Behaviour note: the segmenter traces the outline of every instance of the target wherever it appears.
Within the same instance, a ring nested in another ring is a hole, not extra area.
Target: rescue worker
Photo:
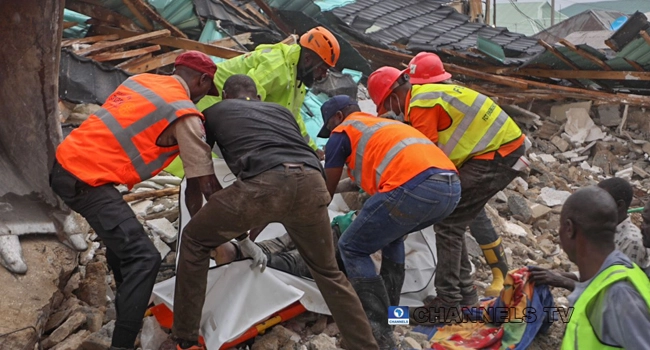
[[[580,277],[568,299],[573,310],[563,338],[562,349],[650,349],[650,282],[645,273],[624,254],[615,249],[614,237],[618,220],[617,206],[613,198],[604,190],[595,185],[575,191],[566,201],[561,210],[559,235],[562,248],[567,254],[570,260],[578,266]]]
[[[340,56],[340,45],[332,33],[323,27],[315,27],[301,36],[298,44],[289,45],[281,43],[269,45],[259,45],[254,51],[225,61],[217,64],[218,70],[214,80],[217,87],[221,88],[227,79],[234,74],[245,74],[251,77],[255,82],[262,101],[278,103],[291,111],[297,121],[303,136],[314,150],[318,149],[314,141],[309,137],[300,111],[304,101],[307,87],[311,87],[315,81],[322,80],[326,76],[328,69],[335,66]],[[205,99],[198,106],[204,109],[215,103],[220,99],[211,97]]]
[[[453,211],[460,197],[460,183],[455,166],[441,150],[417,130],[401,123],[360,112],[358,104],[345,95],[338,95],[325,102],[321,108],[324,124],[317,137],[329,138],[326,147],[325,168],[329,195],[334,195],[343,171],[343,167],[347,165],[349,176],[357,185],[371,196],[364,204],[357,217],[342,234],[337,244],[349,279],[360,298],[381,349],[391,349],[395,347],[392,330],[387,321],[387,306],[398,306],[405,273],[405,256],[404,239],[407,234],[420,230],[442,220]],[[382,254],[380,276],[375,271],[375,267],[370,255],[380,250]]]
[[[193,213],[202,205],[201,192],[206,198],[220,186],[214,174],[209,146],[204,141],[203,117],[194,104],[207,94],[218,94],[213,82],[216,66],[207,55],[196,51],[189,51],[178,56],[175,62],[175,75],[169,76],[142,74],[130,77],[110,95],[100,109],[69,134],[56,150],[56,159],[50,177],[50,185],[69,207],[82,215],[107,247],[107,259],[116,279],[117,289],[115,302],[117,315],[111,349],[133,349],[149,300],[161,261],[160,254],[146,234],[131,208],[114,185],[123,184],[131,188],[136,184],[154,176],[179,154],[184,162],[189,185],[200,190],[187,198],[186,203]]]
[[[179,251],[179,259],[174,297],[174,315],[173,334],[177,341],[177,349],[199,349],[198,340],[202,308],[204,304],[211,249],[237,238],[243,253],[253,258],[254,266],[261,265],[264,271],[267,259],[261,248],[251,241],[246,232],[255,228],[263,227],[272,222],[279,222],[284,226],[300,254],[306,262],[340,330],[348,349],[378,349],[369,324],[362,311],[362,305],[349,282],[338,268],[335,257],[327,206],[331,199],[326,186],[323,169],[317,156],[301,136],[299,127],[289,110],[277,104],[259,101],[254,81],[246,75],[233,75],[224,83],[223,94],[224,100],[205,110],[207,135],[210,143],[216,142],[222,151],[225,161],[238,180],[227,188],[217,191],[189,222],[184,229]]]
[[[514,168],[525,152],[525,136],[513,120],[496,104],[488,97],[465,87],[444,83],[452,76],[445,71],[438,56],[428,53],[420,53],[409,63],[409,69],[402,72],[392,67],[383,67],[372,73],[368,82],[368,91],[380,114],[389,113],[420,131],[441,148],[459,170],[462,189],[462,196],[455,212],[435,227],[438,257],[435,281],[437,297],[428,297],[424,304],[431,307],[445,307],[472,306],[478,302],[478,295],[470,274],[471,266],[468,258],[464,235],[467,225],[481,247],[493,274],[493,282],[485,291],[485,296],[497,296],[503,287],[503,282],[508,270],[501,241],[485,212],[484,207],[489,199],[504,188],[522,172]]]

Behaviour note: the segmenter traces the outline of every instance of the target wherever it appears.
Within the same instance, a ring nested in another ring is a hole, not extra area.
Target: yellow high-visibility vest
[[[575,303],[573,313],[565,331],[561,349],[563,350],[584,349],[588,350],[595,349],[620,349],[620,347],[615,347],[604,344],[599,340],[589,320],[587,313],[587,307],[600,293],[604,292],[614,283],[624,280],[632,284],[637,291],[644,299],[650,311],[650,281],[645,273],[635,263],[631,269],[623,265],[615,265],[611,266],[595,276],[583,293]]]
[[[406,113],[405,122],[412,122],[409,112],[411,107],[431,108],[437,105],[442,106],[452,119],[452,124],[448,129],[438,131],[438,145],[458,168],[471,157],[498,150],[501,146],[517,139],[522,136],[522,131],[512,119],[493,101],[488,97],[478,92],[461,86],[446,84],[425,84],[423,85],[413,85],[411,92],[411,99]]]

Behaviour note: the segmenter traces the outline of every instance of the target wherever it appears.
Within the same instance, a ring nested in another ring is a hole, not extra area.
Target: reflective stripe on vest
[[[141,95],[157,108],[147,115],[125,128],[122,127],[118,121],[108,110],[101,108],[94,114],[102,121],[111,132],[129,158],[141,180],[150,178],[152,173],[161,167],[170,156],[174,155],[178,151],[173,151],[161,153],[158,158],[146,164],[141,157],[140,152],[132,141],[132,137],[138,134],[161,120],[166,120],[171,123],[177,118],[175,111],[179,109],[190,109],[196,106],[190,101],[179,101],[168,103],[161,97],[153,91],[145,87],[133,79],[127,79],[123,85]]]
[[[614,265],[609,267],[594,277],[587,287],[575,303],[573,312],[570,320],[567,326],[562,344],[562,350],[569,350],[578,349],[582,350],[601,349],[619,349],[621,348],[602,343],[598,338],[588,317],[588,307],[594,304],[591,302],[596,299],[600,294],[605,292],[613,284],[624,280],[630,283],[645,300],[649,312],[650,310],[650,282],[646,274],[634,263],[632,268],[628,268],[623,265]],[[617,311],[624,312],[622,309]]]
[[[332,133],[346,133],[350,141],[352,149],[346,160],[349,175],[359,187],[371,195],[380,192],[388,192],[404,184],[427,169],[437,168],[456,172],[456,168],[444,153],[419,131],[400,122],[376,117],[362,112],[355,112],[348,116],[345,121],[334,129]]]
[[[340,125],[346,126],[348,125],[353,127],[363,134],[357,146],[356,153],[355,168],[351,170],[351,172],[358,186],[361,187],[363,156],[367,143],[375,132],[383,126],[397,123],[399,122],[390,121],[380,122],[368,127],[363,122],[355,120],[346,120]],[[375,178],[380,179],[381,175],[378,168],[377,170],[378,174]],[[377,179],[375,186],[376,187],[379,182]],[[388,162],[390,162],[391,158]]]
[[[426,84],[413,87],[411,100],[407,109],[407,122],[410,118],[409,113],[410,107],[432,107],[439,104],[444,108],[453,120],[449,129],[438,131],[438,145],[451,159],[458,167],[472,156],[496,150],[503,144],[514,140],[521,136],[521,131],[514,121],[497,105],[488,97],[470,89],[452,85],[432,84]],[[484,126],[474,123],[480,115],[488,123]],[[492,112],[499,113],[492,119]]]

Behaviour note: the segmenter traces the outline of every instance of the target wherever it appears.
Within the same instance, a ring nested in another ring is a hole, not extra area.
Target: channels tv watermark
[[[573,307],[566,308],[553,306],[540,308],[528,307],[521,309],[513,307],[491,307],[435,308],[418,307],[414,309],[411,315],[411,319],[416,323],[492,323],[515,322],[534,323],[539,320],[543,320],[547,322],[553,322],[557,320],[563,323],[569,323],[573,312]]]
[[[405,306],[389,306],[388,311],[388,325],[409,325],[409,307]]]

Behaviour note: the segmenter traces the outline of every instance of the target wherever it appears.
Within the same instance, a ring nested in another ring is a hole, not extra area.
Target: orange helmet
[[[340,46],[334,35],[329,31],[323,27],[319,26],[311,29],[301,36],[299,42],[301,46],[309,49],[316,53],[325,63],[331,67],[335,67],[340,55]]]
[[[451,74],[447,73],[440,58],[436,54],[428,52],[419,52],[409,63],[409,70],[410,80],[412,84],[420,84],[437,83],[445,80],[451,78]]]
[[[395,85],[403,76],[407,82],[408,80],[408,75],[405,75],[406,71],[401,71],[396,68],[388,66],[385,66],[378,69],[371,74],[368,79],[368,85],[367,83],[368,92],[372,100],[377,107],[377,112],[380,113],[383,109],[383,105],[384,101],[396,87]]]

